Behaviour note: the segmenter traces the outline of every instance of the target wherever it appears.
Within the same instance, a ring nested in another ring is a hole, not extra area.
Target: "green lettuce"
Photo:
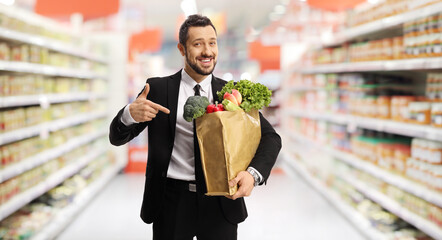
[[[267,87],[262,84],[258,83],[254,83],[248,80],[240,80],[235,84],[233,80],[231,80],[219,91],[217,92],[220,102],[222,102],[224,94],[227,92],[231,93],[231,90],[234,89],[238,90],[242,96],[242,102],[240,106],[244,111],[248,112],[253,109],[257,109],[258,110],[269,105],[271,101],[271,97],[272,93]]]

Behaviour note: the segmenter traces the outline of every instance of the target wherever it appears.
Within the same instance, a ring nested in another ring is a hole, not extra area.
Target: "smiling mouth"
[[[200,61],[203,65],[207,65],[211,63],[213,59],[214,58],[201,58],[203,59],[198,59],[198,61]]]

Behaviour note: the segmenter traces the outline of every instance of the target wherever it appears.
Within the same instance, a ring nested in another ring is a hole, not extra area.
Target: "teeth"
[[[210,62],[210,59],[204,59],[206,60],[202,60],[202,62]]]

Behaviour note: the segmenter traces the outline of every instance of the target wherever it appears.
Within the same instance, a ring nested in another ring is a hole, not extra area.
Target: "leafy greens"
[[[271,97],[272,93],[267,87],[262,84],[258,83],[254,83],[248,80],[240,80],[235,84],[233,80],[231,80],[221,89],[223,90],[216,92],[221,102],[226,91],[230,93],[232,89],[237,89],[241,93],[242,97],[242,102],[240,106],[244,111],[248,112],[253,109],[257,109],[258,110],[269,105],[271,101]]]

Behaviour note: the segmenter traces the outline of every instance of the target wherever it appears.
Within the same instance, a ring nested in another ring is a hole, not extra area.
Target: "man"
[[[145,87],[134,102],[121,109],[112,122],[110,128],[110,142],[115,145],[121,145],[129,142],[148,126],[148,156],[144,194],[141,212],[141,218],[147,223],[153,223],[153,239],[191,239],[195,236],[199,239],[237,239],[237,225],[248,217],[243,197],[250,195],[254,186],[264,183],[269,176],[281,147],[281,139],[264,117],[260,114],[261,126],[261,141],[248,169],[241,172],[228,183],[232,186],[238,185],[238,192],[232,196],[204,196],[206,188],[202,171],[198,145],[194,141],[194,125],[183,120],[183,107],[188,97],[196,94],[208,97],[211,102],[217,99],[216,92],[221,90],[226,82],[212,75],[217,61],[218,51],[216,29],[208,18],[200,15],[192,15],[187,18],[180,28],[178,49],[185,60],[184,68],[172,76],[148,79]]]

